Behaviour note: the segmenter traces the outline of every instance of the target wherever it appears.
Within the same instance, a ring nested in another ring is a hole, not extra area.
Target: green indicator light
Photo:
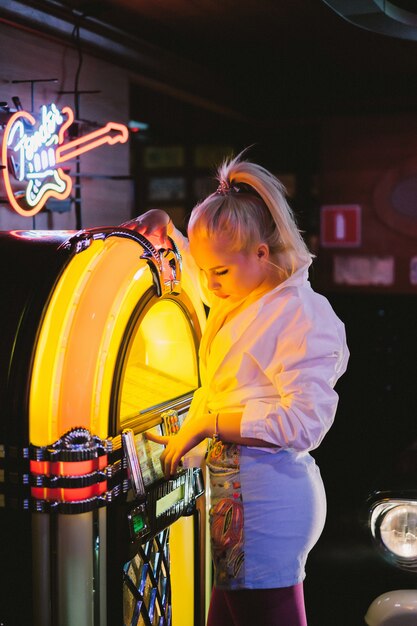
[[[133,529],[136,535],[137,534],[144,529],[145,525],[145,522],[142,516],[138,515],[136,515],[132,517],[132,519]]]

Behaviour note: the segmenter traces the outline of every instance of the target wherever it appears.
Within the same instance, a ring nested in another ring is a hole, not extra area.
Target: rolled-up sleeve
[[[337,380],[345,371],[349,353],[346,344],[344,327],[331,308],[320,304],[320,315],[310,315],[300,308],[292,313],[291,321],[282,327],[282,331],[276,338],[273,346],[256,355],[256,348],[251,358],[259,359],[259,367],[265,374],[271,384],[265,388],[264,398],[261,392],[245,403],[241,424],[241,435],[266,441],[279,447],[290,448],[298,451],[314,449],[318,446],[333,423],[338,403],[338,395],[334,389]],[[271,385],[275,392],[271,394]]]

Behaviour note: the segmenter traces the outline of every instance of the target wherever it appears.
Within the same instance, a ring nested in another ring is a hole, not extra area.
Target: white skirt
[[[273,453],[260,449],[219,442],[209,451],[207,462],[210,472],[210,491],[211,495],[210,522],[212,549],[216,587],[223,589],[255,589],[287,587],[301,582],[305,576],[305,566],[308,554],[322,533],[326,515],[326,496],[319,470],[309,453],[283,450]]]

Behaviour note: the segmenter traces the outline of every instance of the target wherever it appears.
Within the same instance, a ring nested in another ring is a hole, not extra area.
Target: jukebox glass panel
[[[196,345],[191,322],[182,306],[176,300],[162,299],[153,304],[143,317],[139,318],[133,332],[128,352],[121,389],[120,420],[122,425],[124,419],[155,406],[194,391],[198,385],[198,371]]]

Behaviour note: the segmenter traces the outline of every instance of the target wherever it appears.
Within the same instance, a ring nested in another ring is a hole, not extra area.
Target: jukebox
[[[197,626],[204,623],[205,511],[201,469],[183,468],[170,480],[165,480],[161,471],[159,446],[146,438],[146,430],[175,434],[186,416],[198,379],[197,349],[206,314],[191,276],[181,272],[181,258],[172,239],[160,250],[142,235],[121,227],[80,231],[15,231],[0,234],[0,325],[2,336],[0,349],[0,623],[6,626],[156,626]]]

